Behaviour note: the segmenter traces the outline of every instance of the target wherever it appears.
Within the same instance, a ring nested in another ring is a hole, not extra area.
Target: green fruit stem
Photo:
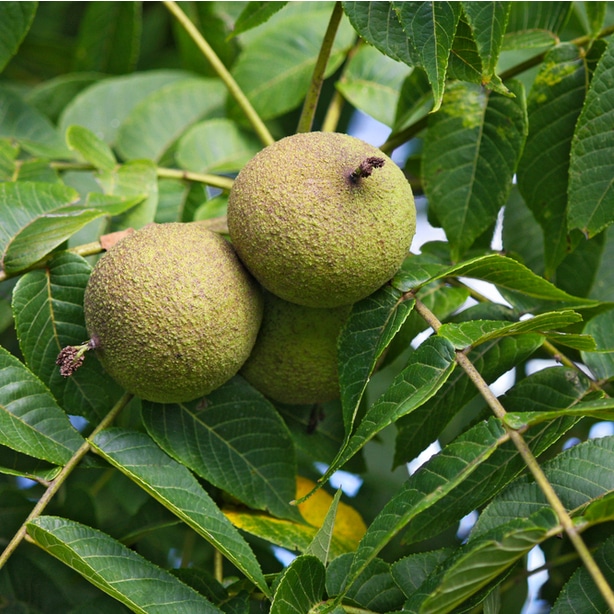
[[[230,94],[236,101],[245,114],[260,139],[265,146],[272,144],[275,140],[264,123],[247,98],[244,93],[213,49],[186,15],[174,1],[164,0],[164,4],[186,31],[211,65],[215,72],[224,83]]]

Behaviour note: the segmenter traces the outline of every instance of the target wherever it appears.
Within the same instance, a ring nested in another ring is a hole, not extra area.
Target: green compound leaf
[[[190,468],[197,474],[254,509],[268,510],[275,516],[300,521],[301,517],[296,507],[289,504],[295,498],[296,482],[295,453],[290,435],[283,421],[272,405],[240,377],[236,378],[214,391],[203,400],[179,405],[162,405],[149,402],[143,402],[143,421],[150,435],[170,456]]]
[[[410,39],[417,53],[420,64],[426,73],[432,88],[434,101],[433,113],[439,110],[443,98],[449,57],[461,11],[461,3],[440,1],[434,2],[419,2],[405,1],[403,2],[394,2],[393,6],[403,29]]]
[[[349,437],[360,401],[377,361],[413,308],[414,300],[403,300],[402,293],[387,285],[370,296],[355,304],[341,333],[338,342],[338,355],[339,375],[345,430]]]
[[[311,611],[312,607],[318,604],[323,598],[325,587],[325,569],[323,563],[316,557],[312,555],[300,555],[282,572],[271,606],[270,614],[304,614]]]
[[[59,407],[49,391],[39,379],[34,375],[16,358],[0,346],[0,444],[27,455],[59,465],[66,464],[85,441],[71,424],[65,412]]]
[[[614,222],[614,185],[612,181],[614,168],[614,44],[610,41],[595,70],[582,112],[579,117],[572,143],[569,176],[569,198],[568,221],[570,229],[579,229],[588,236],[592,237]]]
[[[123,392],[103,370],[94,354],[89,352],[82,366],[70,378],[63,378],[55,361],[62,347],[81,344],[88,340],[83,313],[83,296],[92,267],[80,256],[64,252],[54,256],[45,269],[31,271],[20,278],[13,292],[13,308],[20,347],[28,366],[50,389],[55,397],[69,414],[86,416],[91,422],[104,417]]]
[[[129,548],[102,532],[70,520],[49,516],[41,516],[27,524],[28,532],[38,546],[76,571],[87,580],[134,611],[143,614],[223,614],[220,610],[191,588],[184,584],[171,574],[155,565]]]
[[[151,495],[213,545],[267,595],[268,587],[258,563],[252,551],[238,532],[222,513],[188,469],[170,458],[146,434],[114,428],[100,432],[91,442],[94,449],[108,461],[138,484]]]
[[[453,260],[458,260],[460,255],[472,245],[474,241],[494,224],[500,209],[506,202],[512,186],[512,180],[526,135],[527,122],[523,88],[519,82],[506,83],[514,98],[495,93],[488,93],[478,85],[456,82],[448,85],[440,111],[429,116],[429,127],[424,144],[422,171],[425,192],[436,217],[443,228],[450,243]]]

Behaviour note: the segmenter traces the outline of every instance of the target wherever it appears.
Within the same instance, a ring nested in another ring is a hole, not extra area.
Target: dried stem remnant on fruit
[[[60,374],[65,378],[73,375],[82,365],[85,359],[85,352],[98,346],[96,338],[92,338],[86,343],[76,346],[67,346],[62,349],[58,355],[56,363],[60,368]]]
[[[351,173],[350,178],[355,183],[361,178],[365,178],[370,176],[375,168],[380,168],[384,166],[385,160],[379,157],[368,157]]]

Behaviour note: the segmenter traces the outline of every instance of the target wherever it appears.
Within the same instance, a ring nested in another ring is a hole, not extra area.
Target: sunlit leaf
[[[68,128],[66,132],[66,137],[67,143],[71,150],[78,152],[83,158],[97,168],[112,172],[116,164],[116,160],[111,148],[88,129],[77,125],[73,125]]]
[[[59,465],[66,464],[83,443],[83,439],[70,423],[68,417],[58,405],[42,382],[35,376],[16,358],[0,346],[0,443],[24,454]]]

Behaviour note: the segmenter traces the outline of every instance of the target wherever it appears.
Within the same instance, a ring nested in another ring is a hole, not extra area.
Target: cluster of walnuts
[[[354,303],[370,295],[393,276],[408,253],[415,230],[415,209],[412,191],[402,171],[378,149],[347,134],[312,132],[289,136],[263,149],[237,175],[230,193],[227,216],[229,241],[200,223],[151,224],[126,236],[108,251],[95,266],[85,292],[84,308],[89,340],[104,368],[127,390],[146,400],[162,403],[181,403],[206,395],[239,373],[268,398],[286,404],[314,404],[339,396],[336,341]],[[71,360],[81,360],[82,354],[66,351],[61,369],[71,373]]]

